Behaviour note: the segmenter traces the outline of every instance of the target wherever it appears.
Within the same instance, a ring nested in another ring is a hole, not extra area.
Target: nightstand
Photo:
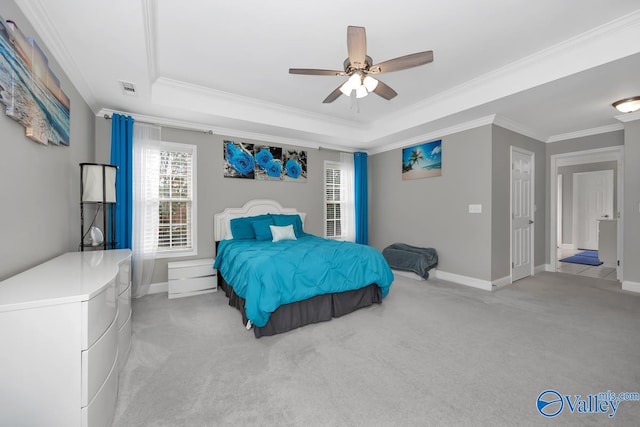
[[[190,296],[213,292],[217,291],[217,272],[213,268],[214,258],[208,259],[199,259],[184,261],[168,262],[168,298],[174,298]]]

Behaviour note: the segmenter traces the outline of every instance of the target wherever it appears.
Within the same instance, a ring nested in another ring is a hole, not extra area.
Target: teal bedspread
[[[220,242],[214,265],[239,296],[245,299],[245,314],[252,323],[259,327],[266,325],[272,312],[282,305],[307,299],[316,295],[354,290],[376,283],[380,288],[383,299],[388,294],[393,278],[393,274],[381,253],[372,247],[353,243],[330,240],[310,235],[305,235],[297,239],[276,242],[251,240],[225,240]]]

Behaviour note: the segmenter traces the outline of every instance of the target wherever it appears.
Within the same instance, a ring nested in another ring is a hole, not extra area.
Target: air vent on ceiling
[[[120,86],[123,93],[123,94],[131,96],[136,96],[137,94],[135,86],[135,84],[131,82],[121,81],[119,81]]]

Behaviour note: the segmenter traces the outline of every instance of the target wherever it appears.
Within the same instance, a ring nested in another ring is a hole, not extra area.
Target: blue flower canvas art
[[[254,179],[255,162],[253,154],[253,144],[248,144],[238,143],[231,141],[224,141],[224,177],[237,178]]]
[[[260,180],[265,181],[307,182],[307,154],[306,150],[286,149],[280,147],[245,143],[225,140],[223,145],[224,153],[224,177]]]
[[[255,155],[254,154],[256,166],[255,173],[255,180],[263,180],[278,181],[282,180],[283,175],[282,154],[282,147],[259,146],[257,145],[254,147]]]
[[[307,152],[302,150],[286,150],[283,154],[283,160],[285,172],[285,181],[300,182],[307,182]]]

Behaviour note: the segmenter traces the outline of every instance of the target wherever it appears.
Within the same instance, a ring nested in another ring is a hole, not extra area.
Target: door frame
[[[623,278],[623,218],[621,214],[624,203],[623,196],[624,174],[623,167],[624,145],[550,155],[551,166],[549,172],[549,200],[550,204],[549,211],[549,262],[546,266],[546,271],[557,272],[558,268],[558,260],[556,243],[557,223],[557,176],[559,167],[608,161],[617,161],[617,184],[615,189],[617,201],[616,205],[617,209],[613,216],[617,220],[617,247],[618,263],[616,275],[618,280],[622,282]]]
[[[532,220],[535,218],[536,209],[535,202],[535,153],[512,145],[510,147],[510,180],[509,203],[509,232],[510,248],[509,252],[510,278],[510,283],[513,283],[513,271],[514,267],[513,252],[513,154],[515,150],[520,153],[531,157],[531,179],[530,200],[530,204]],[[531,228],[530,251],[531,256],[530,269],[530,276],[534,276],[535,266],[535,221],[530,224]]]
[[[557,247],[562,248],[563,244],[563,208],[561,202],[563,195],[563,175],[557,175],[557,183],[556,187],[557,191],[556,196],[557,205],[556,216],[557,223],[556,235]]]

